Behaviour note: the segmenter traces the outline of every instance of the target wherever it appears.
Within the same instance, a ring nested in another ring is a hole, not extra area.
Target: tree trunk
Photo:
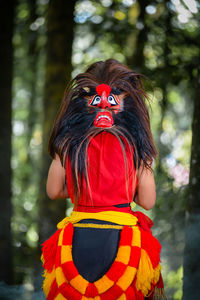
[[[37,46],[38,34],[38,30],[34,30],[34,31],[30,29],[30,25],[38,18],[37,12],[37,5],[36,0],[30,0],[28,3],[29,15],[29,19],[28,19],[26,31],[24,35],[24,40],[28,42],[27,57],[29,71],[26,79],[28,88],[30,93],[30,97],[28,107],[27,127],[26,136],[26,148],[29,149],[32,137],[36,123],[39,122],[39,116],[38,112],[36,108],[36,103],[38,94],[37,91],[37,80],[38,62],[38,58],[39,50]],[[33,182],[32,173],[37,171],[37,167],[34,163],[31,153],[31,151],[27,151],[27,155],[26,164],[31,167],[24,173],[22,177],[21,188],[21,193],[23,197],[25,195],[30,184],[30,182]]]
[[[47,52],[45,78],[43,117],[43,138],[42,157],[40,175],[41,173],[40,196],[39,194],[40,208],[40,241],[44,241],[51,234],[55,231],[57,222],[65,216],[66,203],[64,200],[54,201],[51,200],[47,197],[45,189],[48,170],[50,164],[50,160],[47,153],[48,140],[55,116],[62,99],[66,85],[69,81],[71,77],[72,66],[71,61],[73,37],[74,18],[73,14],[74,10],[75,0],[71,1],[59,0],[51,0],[48,5],[47,20]]]
[[[29,112],[28,119],[27,142],[27,146],[28,148],[32,137],[32,136],[34,129],[35,124],[38,117],[36,110],[36,105],[37,87],[36,83],[37,73],[38,51],[37,44],[38,34],[38,30],[34,30],[29,29],[28,32],[28,54],[29,66],[31,74],[30,80],[30,93]],[[28,25],[30,26],[38,17],[37,12],[37,1],[35,0],[29,0],[28,5],[29,3],[29,9],[30,13]]]
[[[128,65],[136,71],[140,73],[145,68],[144,63],[144,48],[147,41],[148,33],[149,29],[146,23],[146,12],[145,10],[149,3],[145,1],[138,1],[138,4],[140,9],[140,13],[137,21],[143,26],[139,31],[135,48],[133,55],[131,57],[127,58],[127,61]]]
[[[186,214],[185,243],[184,258],[184,275],[183,296],[183,300],[191,300],[200,298],[200,101],[199,97],[200,93],[200,60],[199,58],[198,71],[196,93],[194,107],[194,111],[192,129],[192,142],[191,153],[190,172],[190,176],[188,192],[188,198]]]
[[[4,281],[9,284],[12,283],[13,277],[11,230],[11,207],[12,209],[11,200],[11,130],[11,114],[12,92],[12,71],[13,49],[12,45],[13,27],[14,12],[15,0],[9,0],[7,1],[1,1],[0,10],[0,58],[1,62],[0,83],[1,106],[0,111],[0,166],[0,192],[0,246],[1,250],[0,257],[0,281]]]

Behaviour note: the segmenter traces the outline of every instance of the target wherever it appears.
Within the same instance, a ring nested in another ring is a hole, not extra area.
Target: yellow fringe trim
[[[128,213],[119,212],[115,211],[106,211],[95,213],[90,213],[73,211],[72,212],[70,216],[65,218],[60,222],[57,225],[57,229],[61,229],[67,225],[70,221],[73,224],[78,222],[84,219],[92,219],[106,221],[115,223],[119,225],[123,225],[134,226],[137,224],[138,218]]]
[[[74,227],[87,228],[108,229],[123,229],[124,226],[116,225],[100,224],[86,223],[88,224],[84,223],[77,223],[73,225]]]
[[[161,268],[159,264],[155,269],[153,269],[151,261],[148,255],[144,249],[141,249],[141,256],[139,265],[137,273],[136,286],[137,290],[139,290],[144,294],[142,295],[147,296],[149,291],[150,289],[151,291],[151,283],[157,284],[156,283],[158,282],[160,274],[160,270]]]
[[[40,258],[43,264],[44,264],[44,260],[43,253]]]
[[[46,298],[47,297],[50,290],[52,284],[55,278],[55,268],[54,268],[51,273],[48,273],[45,269],[44,274],[44,276],[45,278],[43,282],[43,290],[45,294]]]

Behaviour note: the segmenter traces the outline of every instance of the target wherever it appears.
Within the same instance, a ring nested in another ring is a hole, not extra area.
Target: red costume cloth
[[[133,149],[130,149],[126,141],[124,141],[126,156],[126,160],[119,140],[113,135],[105,131],[91,139],[87,151],[87,165],[90,188],[89,190],[85,179],[83,179],[82,191],[75,207],[76,211],[95,212],[110,210],[117,210],[135,215],[139,221],[134,227],[124,226],[122,230],[90,228],[74,228],[71,223],[59,230],[47,241],[43,245],[43,263],[46,271],[45,275],[44,290],[48,300],[55,300],[59,295],[63,299],[89,299],[96,296],[100,299],[145,299],[145,295],[150,295],[149,300],[157,296],[157,289],[159,296],[162,300],[163,286],[159,265],[161,244],[152,236],[150,228],[154,223],[141,212],[133,212],[129,205],[123,206],[132,202],[137,183],[135,176],[135,169],[133,159]],[[66,167],[67,185],[69,195],[74,203],[73,181],[70,161],[68,158]],[[104,226],[97,219],[95,224]],[[81,221],[79,225],[84,225],[84,220]],[[87,288],[82,289],[87,282]],[[118,239],[120,235],[119,244]]]
[[[132,202],[137,182],[135,175],[135,169],[133,159],[133,149],[130,148],[126,141],[124,141],[125,149],[125,157],[119,140],[111,133],[104,131],[92,138],[88,146],[87,153],[87,168],[90,187],[87,186],[85,179],[83,179],[83,186],[81,194],[78,200],[78,206],[75,210],[79,211],[96,212],[106,210],[119,210],[123,212],[131,212],[129,207],[119,209],[112,206]],[[68,160],[66,165],[67,189],[72,202],[74,203],[73,180],[72,178],[70,161]]]

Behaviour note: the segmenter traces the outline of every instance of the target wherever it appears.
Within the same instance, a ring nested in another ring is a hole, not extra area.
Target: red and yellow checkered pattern
[[[148,294],[159,279],[160,275],[159,255],[152,254],[152,249],[141,240],[145,238],[152,243],[152,241],[149,233],[144,232],[137,226],[130,227],[128,226],[124,226],[121,233],[118,251],[114,262],[106,274],[98,280],[92,283],[89,282],[80,275],[73,261],[72,252],[73,229],[73,225],[70,223],[60,231],[57,246],[54,263],[52,263],[51,267],[46,268],[44,276],[45,276],[43,287],[47,300],[62,300],[66,299],[71,300],[108,300],[124,300],[133,299],[142,300]],[[45,255],[43,251],[43,261],[45,267]],[[148,238],[144,236],[148,234]]]

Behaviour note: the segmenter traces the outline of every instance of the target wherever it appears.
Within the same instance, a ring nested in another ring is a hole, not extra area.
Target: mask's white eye
[[[97,95],[95,96],[94,97],[91,103],[90,104],[90,105],[95,106],[96,106],[100,103],[101,99],[101,97]]]
[[[118,104],[114,96],[113,95],[109,95],[108,100],[109,103],[114,106],[114,105],[118,105]]]

